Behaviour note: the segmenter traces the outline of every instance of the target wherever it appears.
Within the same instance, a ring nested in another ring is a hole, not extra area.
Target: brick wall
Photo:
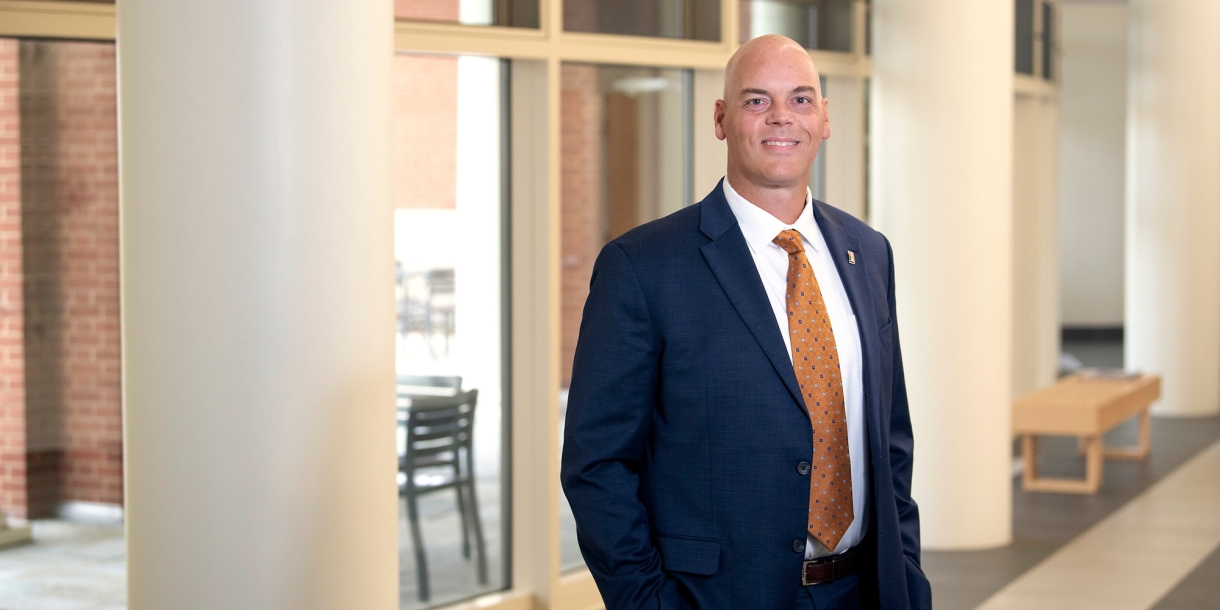
[[[114,48],[113,44],[24,41],[20,44],[21,193],[25,306],[26,418],[29,508],[31,516],[47,516],[59,501],[74,500],[122,504],[122,493],[116,97]]]
[[[25,372],[24,364],[21,211],[18,85],[19,53],[18,41],[11,39],[0,39],[0,509],[11,517],[26,518]]]
[[[421,56],[400,54],[394,57],[394,126],[395,208],[431,208],[456,209],[458,59],[451,57]],[[490,103],[486,108],[494,112],[496,106]]]
[[[604,221],[602,217],[601,192],[603,108],[598,83],[598,67],[589,65],[564,64],[561,73],[561,315],[562,387],[569,387],[571,376],[571,367],[589,282],[596,257],[605,241]]]

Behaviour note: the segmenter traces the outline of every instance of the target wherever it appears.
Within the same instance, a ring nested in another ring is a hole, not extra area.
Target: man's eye
[[[754,98],[752,99],[747,100],[746,104],[749,105],[762,105],[765,101],[759,98]]]
[[[812,103],[812,100],[808,97],[801,96],[794,99],[797,104],[805,104]]]

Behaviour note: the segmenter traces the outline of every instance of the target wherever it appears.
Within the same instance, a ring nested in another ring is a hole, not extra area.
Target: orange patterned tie
[[[851,470],[843,391],[836,342],[818,283],[804,251],[800,232],[790,229],[782,232],[772,241],[789,253],[786,299],[794,369],[812,425],[814,453],[812,462],[808,525],[809,533],[832,552],[854,519]]]

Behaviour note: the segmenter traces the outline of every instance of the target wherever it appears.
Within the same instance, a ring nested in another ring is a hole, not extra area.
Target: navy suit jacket
[[[569,395],[561,474],[563,487],[575,516],[580,548],[608,609],[791,609],[799,586],[807,519],[810,479],[796,468],[813,454],[811,427],[787,350],[746,241],[719,186],[700,203],[630,231],[604,247],[595,265],[580,331]],[[912,435],[896,324],[892,252],[886,239],[856,218],[815,200],[813,214],[832,254],[859,325],[872,487],[867,557],[875,557],[875,568],[862,571],[864,605],[889,610],[931,608],[930,586],[920,567],[918,511],[911,497]]]

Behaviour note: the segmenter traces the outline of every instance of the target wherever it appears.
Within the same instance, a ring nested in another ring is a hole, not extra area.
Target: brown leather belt
[[[806,586],[824,584],[853,573],[857,570],[859,562],[859,555],[855,547],[846,552],[836,555],[803,562],[801,585]]]

